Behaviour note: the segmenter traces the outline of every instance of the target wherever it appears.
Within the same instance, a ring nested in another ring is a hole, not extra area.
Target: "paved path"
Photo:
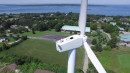
[[[112,39],[110,34],[105,32],[101,29],[99,30],[106,34],[109,38],[111,40]]]
[[[56,41],[66,37],[66,36],[57,35],[53,34],[47,34],[41,37],[32,37],[28,36],[29,39],[33,39],[46,40],[56,42]]]
[[[9,70],[14,71],[16,69],[17,65],[15,64],[12,64],[5,66],[2,68],[0,68],[0,72],[2,72],[6,70]],[[6,72],[9,73],[10,73],[10,71]]]

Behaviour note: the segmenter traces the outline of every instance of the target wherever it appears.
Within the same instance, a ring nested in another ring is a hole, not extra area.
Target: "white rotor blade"
[[[87,6],[88,0],[82,0],[81,5],[80,14],[79,21],[78,25],[79,24],[81,36],[82,35],[86,34],[85,33],[86,28],[85,30],[86,27],[86,18],[87,10]]]
[[[94,53],[91,49],[87,42],[84,42],[84,46],[89,58],[90,59],[92,63],[95,67],[99,73],[106,73],[105,69],[103,67]]]

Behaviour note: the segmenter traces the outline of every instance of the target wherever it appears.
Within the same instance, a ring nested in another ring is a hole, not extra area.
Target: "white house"
[[[14,28],[18,27],[18,25],[11,25],[10,28]]]
[[[110,25],[111,23],[114,27],[115,26],[118,24],[116,22],[110,22]]]
[[[8,38],[2,38],[1,40],[0,38],[0,43],[3,42],[8,42],[9,41]]]
[[[29,26],[25,26],[25,28],[29,29]]]

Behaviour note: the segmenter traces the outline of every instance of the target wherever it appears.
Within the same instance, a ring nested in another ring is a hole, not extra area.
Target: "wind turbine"
[[[103,67],[94,53],[91,49],[87,42],[86,43],[87,37],[85,34],[86,20],[87,7],[88,1],[89,0],[82,0],[81,3],[81,7],[79,20],[80,34],[81,35],[73,35],[63,39],[56,41],[56,45],[57,51],[61,52],[68,51],[69,51],[68,58],[68,68],[67,73],[75,73],[75,69],[76,53],[76,48],[83,46],[84,46],[85,50],[86,51],[89,58],[92,63],[99,73],[106,73],[105,69]]]

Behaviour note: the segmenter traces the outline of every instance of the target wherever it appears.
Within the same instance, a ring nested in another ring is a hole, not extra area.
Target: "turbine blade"
[[[89,58],[90,59],[92,63],[95,67],[99,73],[106,73],[105,69],[103,67],[94,53],[91,49],[87,42],[84,42],[84,46]]]
[[[87,10],[87,6],[88,0],[82,0],[81,5],[80,13],[79,20],[78,24],[79,24],[81,36],[82,35],[86,34],[85,33],[86,28],[85,30],[86,27],[86,18]]]

